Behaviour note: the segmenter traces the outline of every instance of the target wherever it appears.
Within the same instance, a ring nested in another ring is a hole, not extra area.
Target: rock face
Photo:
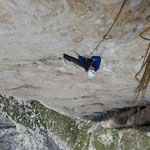
[[[48,136],[46,132],[40,132],[40,130],[34,130],[34,131],[29,128],[28,128],[22,124],[15,123],[15,120],[12,121],[7,114],[1,111],[0,112],[0,149],[3,150],[23,150],[23,149],[30,150],[30,149],[34,150],[38,149],[49,150],[60,150],[56,144],[53,140],[53,139]]]
[[[0,93],[24,99],[35,99],[40,101],[44,104],[61,112],[66,113],[72,116],[84,116],[114,108],[127,106],[131,104],[137,84],[133,77],[140,67],[142,59],[145,53],[148,42],[139,37],[139,33],[150,25],[150,0],[127,0],[122,12],[117,22],[109,35],[113,37],[109,40],[105,40],[93,55],[101,55],[102,59],[101,67],[93,80],[88,79],[87,74],[83,69],[73,64],[66,61],[61,57],[64,52],[75,57],[74,50],[83,55],[88,54],[92,51],[110,27],[120,8],[123,0],[60,0],[46,0],[42,1],[38,0],[22,0],[18,1],[14,0],[0,0],[0,73]],[[146,95],[146,100],[149,100],[150,96]]]
[[[1,150],[18,149],[24,149],[31,150],[29,149],[37,150],[35,149],[52,150],[60,150],[56,144],[57,143],[61,149],[66,150],[78,150],[83,149],[88,150],[89,145],[90,135],[87,131],[92,125],[90,122],[72,118],[62,115],[55,111],[47,108],[43,105],[37,101],[33,100],[25,102],[21,100],[17,100],[12,97],[8,98],[0,95],[0,110],[1,114],[0,118],[5,124],[2,129],[0,133],[0,145],[7,148]],[[12,119],[8,121],[13,120],[14,124],[12,125],[8,124],[3,118],[7,118]],[[11,129],[16,127],[16,129]],[[22,144],[22,140],[24,140],[23,142]],[[8,147],[10,144],[10,148]],[[54,143],[53,138],[55,141]]]
[[[128,107],[117,109],[111,110],[104,112],[96,112],[91,115],[88,115],[84,116],[85,119],[90,120],[93,122],[97,122],[97,129],[116,128],[114,129],[123,128],[131,128],[135,127],[150,126],[150,115],[149,117],[150,108],[149,110],[150,106],[148,105],[144,105],[146,106],[140,106]]]
[[[60,150],[60,148],[63,150],[118,150],[116,149],[124,150],[128,150],[132,149],[139,150],[146,150],[150,148],[150,132],[149,127],[140,128],[120,129],[119,130],[113,129],[105,122],[105,129],[100,128],[100,125],[104,125],[103,121],[96,123],[66,116],[59,113],[46,107],[39,102],[34,100],[28,101],[17,100],[12,97],[7,97],[0,95],[0,146],[1,150],[12,150],[16,149],[23,150],[35,150],[39,149],[46,150]],[[125,109],[123,110],[119,110],[122,117],[124,116],[122,112],[129,109]],[[141,107],[143,112],[146,110]],[[55,141],[54,143],[53,138]],[[57,147],[56,142],[58,145]]]
[[[0,113],[0,120],[1,122],[3,118],[3,125],[0,125],[0,149],[3,150],[24,150],[22,149],[30,150],[30,149],[34,150],[38,149],[49,150],[60,150],[56,144],[52,139],[53,138],[48,137],[46,132],[41,132],[38,130],[36,130],[34,131],[20,124],[14,124],[13,122],[13,126],[10,126],[10,122],[12,125],[12,122],[8,117],[6,114]],[[9,123],[8,121],[9,119]]]

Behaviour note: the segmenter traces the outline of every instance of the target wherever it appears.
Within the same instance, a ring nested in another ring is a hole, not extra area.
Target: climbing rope
[[[150,41],[150,39],[143,36],[143,34],[149,30],[150,30],[150,27],[148,27],[148,28],[140,33],[140,37],[144,39],[145,40],[146,40]]]
[[[135,90],[135,94],[140,93],[138,92],[142,92],[142,96],[143,100],[145,98],[145,94],[150,80],[150,42],[147,49],[147,50],[145,54],[143,62],[141,68],[138,72],[137,74],[136,72],[135,78],[136,80],[139,84]],[[149,30],[150,30],[150,27],[147,28],[147,29],[140,33],[140,37],[144,39],[145,40],[146,40],[150,41],[150,39],[147,38],[142,35]],[[145,68],[142,78],[140,80],[137,76],[142,72],[144,68]]]
[[[126,120],[126,122],[128,118],[130,113],[131,113],[133,108],[135,105],[140,94],[141,92],[142,96],[140,102],[137,109],[137,116],[135,121],[135,125],[136,127],[139,123],[140,113],[140,108],[142,104],[142,100],[146,99],[145,98],[146,91],[149,83],[150,81],[150,42],[149,44],[145,54],[144,59],[142,63],[142,65],[140,69],[136,74],[135,76],[135,80],[139,83],[134,92],[135,92],[134,100],[133,104],[130,109],[127,116]],[[144,36],[143,34],[149,30],[150,30],[150,27],[148,27],[148,28],[140,33],[140,37],[144,39],[145,40],[150,41],[150,39],[145,37]],[[142,71],[143,73],[144,72],[142,77],[141,78],[140,80],[138,77]],[[143,71],[144,67],[146,69]]]
[[[135,92],[134,99],[132,106],[131,106],[129,111],[128,111],[126,116],[124,120],[123,120],[125,124],[127,122],[128,118],[134,114],[134,111],[133,110],[138,98],[141,92],[142,94],[142,98],[137,108],[137,114],[135,122],[135,126],[137,126],[139,124],[140,112],[140,108],[142,104],[142,100],[146,99],[145,98],[146,91],[149,83],[150,81],[150,42],[149,44],[145,54],[144,59],[142,63],[142,65],[139,71],[135,74],[135,78],[136,80],[139,84],[136,88],[134,92]],[[148,28],[140,33],[140,37],[144,39],[145,40],[146,40],[150,41],[150,39],[145,37],[144,36],[143,34],[149,30],[150,30],[150,27],[148,27]],[[138,77],[143,70],[145,68],[143,75],[140,80]]]
[[[93,50],[90,54],[91,56],[93,54],[95,50],[99,50],[97,49],[105,39],[106,40],[113,38],[111,37],[113,36],[107,37],[107,36],[113,27],[121,13],[124,6],[127,0],[124,0],[120,9],[113,23],[109,29],[103,37],[102,39]]]

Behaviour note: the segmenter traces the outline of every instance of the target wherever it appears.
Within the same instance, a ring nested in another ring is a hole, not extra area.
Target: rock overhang
[[[93,80],[88,79],[86,72],[73,64],[66,61],[61,57],[64,52],[74,56],[73,50],[76,50],[83,55],[88,54],[92,51],[112,24],[122,4],[123,0],[115,0],[111,1],[105,0],[97,1],[99,0],[90,1],[86,0],[78,1],[65,0],[61,1],[54,1],[50,0],[46,1],[34,1],[30,0],[26,1],[5,1],[1,0],[0,5],[1,9],[0,14],[0,42],[1,46],[0,53],[0,59],[1,63],[0,68],[0,93],[23,99],[35,99],[50,107],[73,116],[82,116],[91,114],[95,112],[128,106],[132,103],[135,89],[137,85],[134,76],[140,67],[148,44],[149,43],[139,37],[139,33],[150,25],[150,1],[142,1],[128,0],[121,13],[116,24],[109,35],[114,37],[109,40],[105,40],[93,55],[101,55],[102,59],[101,67]],[[148,93],[145,100],[149,100]]]

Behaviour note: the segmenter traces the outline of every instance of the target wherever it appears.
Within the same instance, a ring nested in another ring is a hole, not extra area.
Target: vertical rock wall
[[[35,99],[41,101],[42,103],[59,111],[74,116],[90,115],[95,112],[103,111],[118,107],[123,107],[129,105],[133,98],[134,90],[137,84],[133,77],[140,67],[148,42],[138,37],[139,33],[150,25],[150,0],[127,0],[122,12],[117,22],[109,35],[113,37],[109,40],[104,41],[97,51],[94,52],[95,55],[101,55],[102,59],[101,67],[93,80],[88,79],[87,74],[83,69],[78,67],[73,64],[66,61],[61,57],[64,52],[74,56],[74,50],[78,51],[81,55],[89,54],[98,43],[109,28],[113,22],[122,4],[123,0],[73,0],[43,0],[45,1],[37,0],[0,0],[0,82],[0,93],[24,99]],[[146,95],[146,100],[149,100],[149,95]]]

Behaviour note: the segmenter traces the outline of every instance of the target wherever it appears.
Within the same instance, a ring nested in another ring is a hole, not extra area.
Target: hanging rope
[[[146,91],[149,83],[150,81],[150,42],[149,44],[145,54],[144,59],[142,63],[141,69],[136,73],[135,78],[136,80],[139,84],[135,90],[134,92],[135,92],[134,100],[133,104],[130,109],[128,113],[127,117],[125,121],[127,121],[127,120],[129,116],[130,113],[131,115],[132,110],[135,105],[136,101],[137,103],[137,99],[139,96],[141,92],[142,94],[142,98],[138,106],[137,110],[137,114],[135,122],[135,126],[137,126],[139,124],[140,112],[140,108],[142,104],[142,100],[146,99],[145,98]],[[143,34],[149,30],[150,30],[150,27],[148,27],[148,28],[140,33],[140,37],[144,39],[145,40],[146,40],[150,41],[150,39],[145,37],[144,36]],[[143,70],[145,68],[143,75],[140,80],[138,77],[139,74],[140,76],[140,74]]]
[[[139,104],[137,108],[137,113],[135,121],[135,126],[138,126],[139,124],[140,112],[140,108],[142,104],[142,100],[146,99],[145,98],[145,95],[148,85],[150,81],[150,42],[147,49],[147,50],[145,54],[144,59],[142,63],[141,69],[140,69],[137,74],[136,72],[135,78],[136,80],[139,84],[135,90],[134,92],[135,92],[134,98],[133,101],[134,99],[132,106],[130,106],[130,110],[128,111],[126,116],[124,120],[123,120],[125,124],[127,122],[128,118],[132,116],[134,111],[133,110],[138,98],[141,92],[142,92],[142,99]],[[140,37],[144,39],[145,40],[146,40],[150,41],[150,39],[145,37],[144,36],[143,34],[149,30],[150,30],[150,27],[148,27],[148,28],[140,33]],[[142,72],[145,67],[145,70],[142,77],[141,78],[140,80],[137,76]]]
[[[91,56],[93,54],[96,49],[97,51],[97,49],[105,39],[106,40],[113,38],[110,36],[111,37],[107,37],[107,36],[113,27],[121,13],[122,10],[127,0],[124,0],[120,9],[113,23],[109,29],[103,37],[102,39],[93,50],[90,54]]]
[[[135,78],[136,80],[139,84],[135,90],[135,92],[136,94],[140,92],[142,92],[142,96],[143,100],[145,98],[145,94],[150,80],[150,42],[147,49],[147,50],[145,54],[143,62],[141,68],[137,74],[136,73]],[[146,40],[150,41],[150,39],[147,38],[142,35],[149,30],[150,30],[150,27],[147,28],[147,29],[140,33],[140,37],[144,39],[145,40]],[[142,78],[140,79],[137,77],[143,70],[145,68]]]
[[[140,93],[142,93],[142,97],[140,98],[142,98],[139,104],[138,109],[137,117],[135,125],[138,125],[138,123],[140,116],[140,108],[142,104],[142,100],[146,99],[145,98],[146,91],[149,83],[150,81],[150,43],[149,43],[145,56],[143,61],[142,66],[140,70],[135,76],[136,81],[139,83],[139,84],[135,90],[135,102],[136,102],[138,97]],[[141,79],[140,79],[137,77],[142,71],[145,66],[145,70]]]

